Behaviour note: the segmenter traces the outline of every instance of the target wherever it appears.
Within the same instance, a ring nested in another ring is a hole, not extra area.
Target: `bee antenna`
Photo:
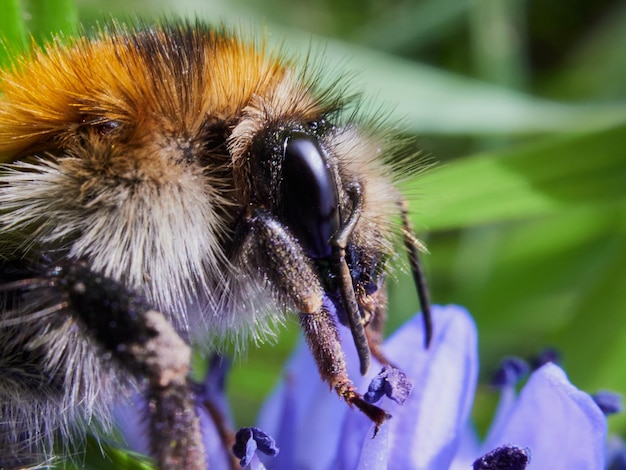
[[[414,281],[417,291],[425,329],[425,347],[429,348],[433,333],[433,328],[431,310],[430,297],[425,275],[419,257],[419,249],[424,246],[417,238],[409,221],[407,204],[405,200],[400,201],[403,234],[405,246],[407,251]]]

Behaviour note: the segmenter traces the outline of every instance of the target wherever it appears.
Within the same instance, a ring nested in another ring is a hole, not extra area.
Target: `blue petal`
[[[548,363],[532,374],[528,382],[521,392],[516,402],[507,413],[508,417],[502,426],[492,431],[486,441],[484,448],[485,452],[509,443],[528,448],[532,451],[532,466],[536,468],[556,470],[563,469],[604,469],[604,445],[606,434],[606,421],[601,411],[589,395],[575,388],[568,380],[564,372],[556,364]]]
[[[517,405],[517,393],[514,384],[510,384],[502,388],[496,412],[490,428],[489,435],[497,436],[501,435],[508,424],[510,416]],[[473,456],[474,458],[491,450],[495,447],[493,445],[489,448],[483,448]],[[489,445],[489,437],[485,443]]]
[[[228,358],[219,354],[213,354],[209,359],[209,367],[203,383],[194,384],[194,391],[196,395],[196,401],[200,407],[207,400],[223,417],[227,422],[232,423],[231,411],[225,391],[225,386],[226,378],[230,368],[230,362]]]
[[[361,449],[357,470],[376,470],[388,468],[388,463],[391,449],[390,440],[390,425],[388,420],[379,429],[375,438],[367,438],[363,441],[363,445]],[[369,436],[373,435],[374,429],[373,423],[370,427]]]
[[[481,449],[481,444],[477,433],[473,426],[468,422],[463,431],[459,448],[452,463],[449,470],[466,470],[471,469],[473,463],[478,455],[480,455]]]
[[[337,468],[355,468],[362,450],[367,449],[370,454],[368,458],[378,461],[385,457],[388,461],[385,468],[439,469],[448,468],[459,446],[461,436],[465,429],[474,394],[478,369],[476,329],[472,319],[464,309],[457,307],[433,307],[434,335],[429,349],[425,351],[423,324],[420,316],[416,316],[391,337],[384,345],[383,350],[391,362],[406,374],[413,383],[413,390],[403,406],[385,399],[379,404],[394,417],[388,422],[391,449],[386,449],[382,442],[378,445],[366,441],[377,441],[379,436],[373,439],[370,424],[359,412],[348,412],[342,434],[343,440],[338,455]],[[370,453],[378,448],[379,454]]]
[[[312,462],[316,462],[315,468],[330,468],[335,457],[341,437],[341,424],[345,415],[349,409],[319,376],[316,365],[306,344],[301,340],[284,373],[284,379],[263,406],[257,425],[276,439],[281,451],[271,462],[261,457],[270,467],[283,469],[300,468],[309,468]],[[346,342],[343,347],[348,348],[350,344]]]
[[[626,443],[618,436],[610,436],[606,445],[606,468],[612,470],[626,470]]]
[[[147,402],[141,394],[136,393],[127,399],[121,400],[116,404],[113,411],[115,423],[121,434],[127,446],[127,448],[141,454],[149,455],[150,446],[148,436],[147,407]]]
[[[217,470],[226,470],[230,469],[230,450],[223,444],[222,440],[213,420],[205,409],[198,407],[197,409],[206,457],[208,469]]]

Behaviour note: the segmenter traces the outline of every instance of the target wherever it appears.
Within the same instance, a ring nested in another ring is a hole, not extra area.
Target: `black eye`
[[[101,136],[104,137],[108,136],[120,131],[122,126],[121,122],[101,118],[91,119],[83,119],[78,128],[78,132],[83,138],[93,134],[94,131]]]
[[[317,139],[306,134],[294,131],[286,140],[284,146],[284,158],[282,166],[283,186],[283,205],[290,228],[299,239],[312,258],[324,258],[330,256],[331,252],[329,241],[340,226],[338,206],[338,191],[334,176],[326,156]]]
[[[121,123],[117,121],[105,120],[95,125],[101,135],[108,135],[113,133],[117,131],[122,127]]]

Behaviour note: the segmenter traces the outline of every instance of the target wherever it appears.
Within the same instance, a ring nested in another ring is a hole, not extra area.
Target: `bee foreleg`
[[[365,401],[348,377],[344,358],[339,336],[334,318],[323,303],[315,313],[299,313],[300,321],[306,340],[318,366],[321,377],[349,404],[355,406],[373,421],[377,429],[390,415],[380,408]]]
[[[162,314],[152,309],[141,296],[123,287],[117,282],[99,275],[80,263],[56,267],[51,275],[51,283],[59,287],[68,297],[71,314],[83,323],[91,336],[125,369],[135,376],[146,378],[147,384],[147,409],[152,453],[161,468],[174,469],[206,469],[206,463],[199,422],[195,409],[195,399],[187,378],[191,353],[190,348],[180,337]]]
[[[315,360],[321,377],[349,404],[355,406],[369,417],[379,427],[389,416],[383,410],[366,402],[358,392],[348,376],[344,355],[334,315],[329,307],[330,302],[310,261],[297,241],[282,224],[265,211],[257,210],[248,219],[249,235],[243,245],[243,253],[246,258],[254,263],[263,274],[269,278],[277,296],[284,302],[299,312],[300,323],[306,340]]]

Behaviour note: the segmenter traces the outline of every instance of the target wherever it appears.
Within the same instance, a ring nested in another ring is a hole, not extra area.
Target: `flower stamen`
[[[522,470],[526,469],[530,461],[530,449],[527,448],[523,449],[509,444],[497,448],[476,460],[473,464],[473,470]]]

